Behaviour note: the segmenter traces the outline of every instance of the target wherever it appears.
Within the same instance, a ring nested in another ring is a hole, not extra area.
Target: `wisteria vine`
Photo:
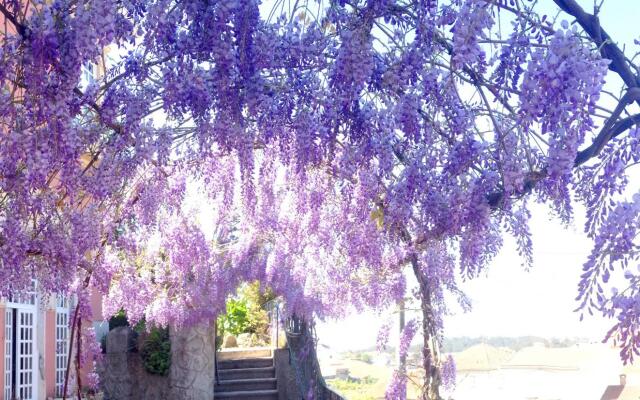
[[[450,385],[456,366],[439,356],[446,291],[468,304],[455,282],[479,274],[499,251],[505,234],[514,235],[525,264],[533,263],[527,197],[544,203],[565,222],[571,220],[575,201],[587,206],[586,232],[595,242],[579,285],[579,312],[600,312],[617,320],[609,336],[621,345],[623,359],[630,362],[640,343],[637,272],[640,200],[629,186],[629,172],[638,164],[640,115],[632,111],[640,102],[639,66],[612,41],[597,17],[572,0],[557,0],[550,12],[531,0],[398,0],[278,1],[262,4],[256,0],[127,0],[115,2],[98,0],[0,1],[3,23],[0,40],[0,296],[20,290],[36,278],[44,291],[54,293],[97,289],[104,293],[106,314],[124,308],[132,321],[144,318],[151,324],[190,325],[221,312],[226,297],[243,281],[258,280],[285,298],[289,312],[308,317],[340,317],[354,308],[385,308],[407,295],[404,273],[414,274],[420,286],[414,294],[423,311],[419,325],[423,340],[424,398],[438,399],[440,383]],[[608,102],[603,97],[605,80],[612,76],[620,81],[622,95]],[[606,291],[611,273],[624,273],[629,287]],[[404,398],[404,383],[390,388],[389,398]]]

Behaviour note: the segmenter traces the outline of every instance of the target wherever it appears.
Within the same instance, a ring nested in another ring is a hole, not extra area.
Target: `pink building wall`
[[[103,321],[104,319],[102,309],[102,294],[98,290],[91,288],[90,303],[94,321]]]
[[[56,325],[56,314],[55,310],[46,309],[45,319],[44,338],[45,342],[44,351],[44,363],[45,387],[46,397],[55,397],[55,363],[56,331],[55,333]]]

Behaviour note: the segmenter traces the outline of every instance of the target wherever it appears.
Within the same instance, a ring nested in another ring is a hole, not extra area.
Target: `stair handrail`
[[[218,345],[217,341],[218,335],[218,320],[216,317],[214,320],[214,385],[218,385],[220,381],[219,374],[218,351]],[[222,341],[225,338],[221,338]],[[220,346],[222,347],[222,343]]]
[[[261,308],[267,312],[269,327],[270,340],[270,344],[272,349],[277,349],[279,345],[279,336],[282,322],[281,320],[281,310],[284,304],[283,300],[278,297],[268,301],[261,305]]]
[[[317,337],[314,324],[294,315],[288,318],[288,322],[285,329],[288,347],[290,352],[290,362],[292,363],[297,375],[297,381],[301,398],[307,400],[344,400],[344,398],[328,386],[322,375],[320,365],[317,356]]]
[[[299,398],[306,400],[346,400],[342,396],[328,386],[322,375],[316,351],[317,345],[317,337],[314,324],[295,315],[291,315],[283,319],[285,307],[285,302],[280,296],[263,304],[262,308],[268,311],[272,348],[278,348],[280,329],[284,332],[289,353],[289,363],[295,372]],[[275,346],[274,343],[274,330],[275,332]]]

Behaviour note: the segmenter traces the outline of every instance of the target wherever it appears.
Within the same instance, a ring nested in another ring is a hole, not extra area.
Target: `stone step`
[[[260,368],[269,367],[273,367],[273,358],[269,357],[270,358],[249,358],[237,359],[221,360],[219,359],[217,364],[220,371],[222,370],[235,369]]]
[[[253,368],[224,369],[220,369],[218,372],[219,378],[221,380],[248,379],[267,378],[275,378],[275,369],[272,365],[271,367]]]
[[[248,391],[226,392],[216,392],[214,397],[217,399],[226,399],[249,400],[278,400],[278,390],[261,390],[259,391]]]
[[[258,347],[258,348],[232,349],[224,349],[217,352],[218,361],[219,360],[244,359],[249,358],[265,358],[272,357],[272,350],[269,348]]]
[[[215,392],[216,394],[224,392],[237,392],[241,391],[245,392],[252,391],[273,390],[277,390],[277,382],[276,378],[260,378],[256,379],[244,379],[222,380],[217,384],[215,386]]]

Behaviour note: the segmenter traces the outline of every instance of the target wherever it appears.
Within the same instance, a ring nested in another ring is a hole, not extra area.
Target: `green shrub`
[[[222,348],[223,341],[224,339],[223,337],[220,333],[220,329],[219,328],[215,339],[216,352]]]
[[[239,288],[236,296],[228,300],[226,304],[226,313],[218,317],[217,323],[218,335],[223,339],[226,334],[231,334],[236,336],[242,333],[268,334],[269,323],[267,312],[262,307],[266,302],[276,297],[270,290],[262,291],[259,281],[251,283],[245,283]]]
[[[373,360],[372,356],[368,353],[359,353],[358,357],[355,359],[357,359],[366,363],[370,364],[374,361]]]
[[[237,335],[241,333],[247,332],[248,325],[247,312],[247,305],[245,299],[229,299],[226,304],[226,313],[218,317],[218,328],[223,334],[227,334]]]
[[[109,319],[109,330],[112,330],[117,327],[124,326],[128,326],[129,324],[127,317],[124,311],[125,310],[120,310],[120,311]]]
[[[381,398],[375,385],[375,380],[367,380],[364,382],[356,382],[344,380],[334,379],[327,381],[328,386],[336,391],[346,398],[352,400],[374,400]]]
[[[142,344],[141,357],[143,362],[143,366],[146,371],[151,374],[165,376],[168,374],[171,363],[171,347],[168,328],[152,328]]]
[[[249,333],[264,334],[268,334],[269,323],[267,311],[262,308],[265,303],[275,298],[273,292],[269,290],[263,291],[259,281],[243,285],[239,290],[239,297],[245,300],[247,305],[247,326],[245,332]]]

